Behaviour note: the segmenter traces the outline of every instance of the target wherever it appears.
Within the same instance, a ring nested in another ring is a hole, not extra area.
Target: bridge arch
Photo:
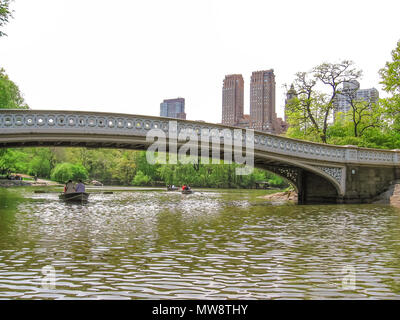
[[[353,146],[334,146],[303,141],[261,132],[254,132],[254,136],[243,135],[243,141],[251,140],[254,146],[254,166],[265,169],[281,176],[292,182],[299,191],[300,203],[345,201],[362,202],[383,191],[390,180],[399,177],[400,150],[382,150],[358,148]],[[168,135],[171,121],[177,123],[177,131],[190,130],[199,135],[202,129],[213,130],[223,139],[222,132],[233,132],[237,128],[202,122],[148,116],[97,112],[46,110],[4,110],[0,111],[0,147],[57,146],[70,146],[94,148],[120,148],[145,150],[149,144],[145,135],[152,129],[160,129]]]
[[[308,164],[293,160],[284,159],[270,155],[260,154],[255,153],[255,167],[267,170],[284,178],[291,182],[296,189],[297,192],[300,192],[302,187],[302,179],[304,179],[304,174],[312,174],[321,177],[326,183],[330,185],[335,189],[336,193],[338,197],[344,196],[344,190],[342,182],[339,178],[329,174],[323,170],[320,169],[324,167],[318,167]],[[262,161],[266,159],[269,161],[273,160],[275,165],[271,165]],[[340,167],[339,170],[343,170]]]

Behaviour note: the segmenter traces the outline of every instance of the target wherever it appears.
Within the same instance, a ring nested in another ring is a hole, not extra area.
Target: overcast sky
[[[144,1],[122,0],[17,0],[13,3],[14,17],[5,30],[9,37],[0,38],[0,64],[19,86],[30,108],[105,111],[152,115],[159,115],[159,104],[165,98],[185,97],[187,119],[221,122],[222,82],[226,74],[241,73],[245,81],[245,113],[249,112],[249,87],[251,71],[274,68],[277,83],[276,102],[278,117],[283,115],[284,95],[283,84],[292,82],[295,72],[306,71],[323,61],[336,62],[342,59],[351,59],[365,72],[360,84],[362,88],[377,87],[383,97],[377,71],[384,66],[400,37],[400,0],[347,1],[231,0],[196,1],[188,0],[148,0]]]

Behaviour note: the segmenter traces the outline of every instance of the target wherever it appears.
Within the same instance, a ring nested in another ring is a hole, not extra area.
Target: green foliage
[[[380,82],[383,86],[384,90],[392,95],[387,98],[381,100],[385,112],[385,116],[390,119],[392,128],[394,131],[399,132],[400,130],[400,41],[398,41],[396,48],[392,52],[392,61],[386,63],[384,68],[379,71],[381,78],[381,82]]]
[[[327,132],[330,120],[333,116],[335,98],[340,92],[340,85],[344,82],[358,79],[361,75],[361,70],[356,69],[352,61],[344,60],[338,63],[323,63],[318,65],[308,72],[297,72],[291,89],[295,96],[287,102],[286,113],[290,127],[298,128],[295,130],[290,130],[287,135],[293,134],[298,138],[310,139],[313,141],[327,143]],[[316,89],[320,86],[323,90]]]
[[[256,181],[272,181],[272,185],[280,186],[288,183],[272,174],[255,168],[252,174],[243,176],[237,175],[235,169],[240,166],[236,164],[203,164],[201,163],[197,165],[189,164],[163,165],[159,169],[160,178],[167,184],[179,186],[185,184],[195,187],[235,188],[246,188],[253,187]]]
[[[0,0],[0,28],[1,28],[9,22],[9,20],[12,16],[10,8],[10,0]],[[6,36],[6,34],[0,30],[0,37],[5,36]]]
[[[51,171],[50,163],[48,161],[44,161],[39,157],[35,157],[30,161],[29,165],[28,174],[33,176],[37,175],[39,177],[47,177],[50,175]]]
[[[29,166],[29,155],[21,149],[6,149],[0,158],[0,170],[3,175],[9,172],[16,173],[27,173]]]
[[[395,49],[391,52],[392,57],[392,61],[386,62],[385,67],[380,70],[379,73],[382,79],[381,83],[383,86],[384,90],[388,92],[396,95],[400,95],[400,40],[399,40]]]
[[[321,64],[309,72],[297,73],[291,93],[297,94],[288,102],[286,113],[290,127],[286,134],[288,137],[338,145],[355,145],[361,147],[394,149],[400,147],[399,135],[400,131],[400,40],[392,54],[393,62],[387,62],[385,67],[380,72],[385,90],[393,94],[389,99],[381,99],[378,103],[358,99],[355,90],[341,90],[340,84],[346,81],[357,79],[362,72],[352,67],[352,63],[348,61],[340,64]],[[337,113],[333,119],[333,108],[335,97],[339,94],[343,95],[349,103],[351,109],[346,113]],[[331,89],[324,92],[316,90],[317,85],[321,83]],[[346,65],[351,69],[345,70]]]
[[[136,166],[136,170],[141,171],[146,175],[153,181],[156,181],[160,179],[159,175],[159,171],[158,169],[160,166],[160,164],[154,164],[154,165],[147,162],[146,153],[145,151],[140,151],[138,152],[134,152],[133,155],[133,160]]]
[[[28,109],[28,106],[26,105],[17,85],[12,81],[8,77],[3,68],[0,68],[0,109]]]
[[[256,181],[269,181],[272,186],[285,187],[289,184],[285,180],[263,170],[255,169],[252,174],[245,176],[236,175],[235,170],[240,165],[234,164],[209,164],[158,164],[152,165],[147,162],[145,152],[121,150],[73,148],[26,148],[24,149],[7,149],[0,158],[0,170],[5,172],[10,171],[20,173],[26,173],[31,175],[54,180],[63,183],[68,180],[87,179],[100,181],[105,184],[122,185],[152,185],[161,183],[179,186],[185,183],[195,187],[226,188],[245,188],[254,187]]]
[[[149,176],[145,175],[142,171],[138,171],[135,176],[132,182],[133,185],[140,186],[144,186],[149,185],[149,184],[151,180]]]
[[[50,148],[33,148],[27,149],[30,156],[30,160],[28,166],[28,174],[33,176],[38,175],[36,176],[46,178],[50,177],[51,171],[53,169],[55,162],[54,156]]]
[[[82,165],[78,164],[64,163],[60,163],[52,170],[51,175],[51,179],[60,182],[64,183],[70,179],[74,180],[75,181],[80,179],[85,180],[89,177],[87,171]]]
[[[284,179],[281,177],[268,172],[266,174],[266,180],[268,180],[269,184],[273,187],[286,188],[290,186],[288,182]]]

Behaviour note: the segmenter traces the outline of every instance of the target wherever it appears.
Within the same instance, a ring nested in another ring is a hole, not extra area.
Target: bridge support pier
[[[338,194],[336,188],[332,184],[322,177],[309,171],[302,170],[299,172],[298,183],[298,204],[314,204],[337,203],[338,201]]]
[[[346,169],[346,191],[343,199],[344,203],[370,203],[376,200],[379,195],[386,191],[394,181],[400,178],[400,172],[399,168],[391,167],[374,167],[364,166],[348,165]]]
[[[303,182],[305,181],[304,176],[305,175],[303,170],[300,170],[298,174],[297,182],[298,194],[298,204],[306,204],[305,201],[306,197],[305,196],[307,191],[306,188],[306,184]]]
[[[396,180],[400,179],[400,172],[399,168],[389,167],[374,167],[351,165],[346,165],[346,185],[344,195],[339,194],[336,188],[328,181],[322,177],[309,171],[303,170],[299,171],[297,182],[298,192],[298,204],[328,204],[332,203],[345,204],[371,203],[378,199],[381,194],[388,190],[392,183]]]

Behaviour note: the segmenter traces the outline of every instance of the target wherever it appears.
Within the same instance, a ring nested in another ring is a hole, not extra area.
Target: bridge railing
[[[19,110],[1,109],[0,114],[0,137],[9,134],[50,134],[54,133],[73,134],[86,134],[144,136],[152,129],[162,129],[168,137],[170,121],[176,121],[178,133],[185,129],[201,135],[202,130],[213,130],[213,134],[219,135],[222,143],[227,133],[232,135],[235,128],[218,124],[140,115],[76,111],[25,110]],[[389,165],[400,165],[400,150],[387,150],[360,148],[353,146],[335,146],[298,140],[261,132],[255,131],[253,137],[247,137],[244,130],[242,136],[243,142],[247,139],[253,139],[254,151],[264,151],[297,158],[342,163],[347,163]]]

